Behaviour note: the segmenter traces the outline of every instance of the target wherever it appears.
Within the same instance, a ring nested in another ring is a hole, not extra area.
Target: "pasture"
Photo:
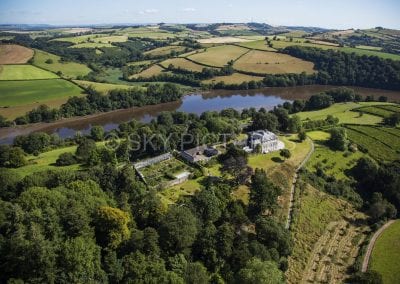
[[[251,40],[237,37],[232,37],[226,36],[224,37],[216,37],[201,39],[198,40],[199,43],[204,44],[217,44],[232,43],[236,43],[247,42]]]
[[[27,63],[29,59],[31,59],[33,55],[33,50],[19,45],[9,44],[5,45],[0,45],[0,65],[3,64],[20,64]]]
[[[264,40],[249,41],[245,42],[241,42],[237,44],[239,46],[251,49],[261,50],[270,51],[275,51],[277,50],[268,46],[266,41],[263,39]]]
[[[176,68],[181,68],[187,70],[198,72],[201,72],[205,67],[205,66],[197,64],[184,58],[179,58],[181,57],[177,58],[174,58],[165,60],[160,63],[164,68],[166,68],[171,64]]]
[[[307,74],[311,74],[315,72],[313,63],[296,58],[289,55],[272,52],[268,52],[253,50],[244,55],[234,63],[234,68],[241,71],[258,73],[261,74],[276,74],[295,73],[299,73],[306,72]]]
[[[80,94],[84,91],[74,84],[62,79],[51,79],[47,80],[38,80],[16,81],[0,81],[0,108],[0,114],[10,118],[15,118],[16,116],[24,114],[35,107],[39,106],[39,104],[46,104],[53,107],[59,106],[66,101],[69,97],[82,95]]]
[[[244,82],[255,81],[261,81],[265,78],[263,77],[258,76],[254,76],[238,73],[233,73],[232,75],[222,76],[217,76],[211,79],[205,80],[201,83],[210,84],[216,83],[220,82],[224,82],[226,84],[239,84]]]
[[[182,52],[186,50],[186,47],[182,46],[167,46],[158,48],[148,51],[147,51],[143,54],[148,55],[154,57],[169,55],[173,52]]]
[[[105,43],[89,42],[84,42],[86,43],[82,43],[76,44],[70,47],[71,48],[105,48],[109,48],[116,47],[109,43]]]
[[[354,153],[350,152],[346,152],[334,151],[332,150],[324,144],[329,138],[330,134],[326,132],[318,131],[313,131],[306,134],[315,141],[315,150],[310,159],[306,164],[306,168],[311,172],[315,172],[318,168],[324,170],[325,173],[330,176],[333,176],[338,179],[347,179],[347,176],[345,175],[345,171],[353,167],[361,157],[363,157],[365,154],[359,151]]]
[[[399,107],[395,105],[380,105],[379,104],[372,106],[368,106],[356,109],[356,111],[363,112],[361,113],[366,113],[382,117],[384,118],[389,117],[393,114],[396,113],[400,113],[400,107]]]
[[[122,89],[126,90],[127,89],[135,88],[134,86],[118,84],[102,83],[88,81],[80,80],[74,80],[74,82],[83,87],[86,88],[90,86],[100,93],[105,95],[106,94],[111,90]]]
[[[217,67],[222,67],[230,61],[235,61],[239,57],[248,51],[248,49],[232,45],[224,45],[215,47],[208,48],[203,52],[197,53],[189,56],[188,58],[198,63],[210,66]]]
[[[130,78],[140,78],[138,77],[148,78],[157,75],[161,74],[162,72],[167,73],[164,68],[163,68],[156,64],[155,64],[137,74],[135,74]]]
[[[91,72],[90,68],[83,64],[78,63],[74,62],[65,62],[61,61],[59,56],[42,51],[38,50],[35,50],[35,54],[33,58],[33,64],[42,68],[56,73],[60,71],[63,76],[70,78],[75,78],[78,76],[84,76]],[[46,63],[48,59],[52,60],[52,63]]]
[[[349,102],[347,103],[338,103],[334,104],[327,108],[321,110],[309,111],[301,112],[296,114],[303,120],[308,120],[306,119],[315,120],[321,120],[326,119],[327,115],[332,115],[338,118],[340,123],[368,124],[377,124],[383,122],[381,117],[369,114],[363,114],[362,116],[356,111],[352,111],[365,105],[369,105],[370,104],[362,103]],[[377,104],[376,102],[371,104]]]
[[[289,283],[342,283],[344,279],[348,276],[348,270],[354,262],[362,242],[365,238],[369,229],[365,226],[356,224],[363,224],[362,220],[367,219],[365,215],[357,211],[347,202],[329,195],[318,190],[310,185],[306,184],[303,189],[296,188],[297,195],[296,200],[297,204],[291,229],[294,240],[294,245],[292,254],[289,258],[289,268],[286,274]]]
[[[400,258],[400,221],[398,220],[387,228],[379,237],[376,242],[371,256],[369,269],[376,271],[381,274],[383,279],[383,283],[388,284],[393,284],[400,283],[400,262],[398,261]]]
[[[48,79],[52,79],[59,77],[55,74],[50,72],[36,67],[31,65],[0,65],[0,81],[5,80],[29,80]]]
[[[341,51],[348,53],[355,53],[358,55],[376,56],[385,59],[400,60],[400,55],[382,52],[374,50],[370,50],[358,48],[346,47],[341,47],[340,50]]]

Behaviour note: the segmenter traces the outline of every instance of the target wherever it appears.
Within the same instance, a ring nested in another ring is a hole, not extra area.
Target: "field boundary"
[[[371,239],[367,248],[362,265],[361,272],[366,272],[368,268],[370,260],[371,255],[376,242],[376,241],[382,233],[396,221],[397,220],[390,220],[382,226],[379,230],[375,232]]]

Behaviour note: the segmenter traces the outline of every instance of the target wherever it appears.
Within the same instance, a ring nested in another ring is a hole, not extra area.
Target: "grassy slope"
[[[244,74],[238,73],[233,73],[232,75],[224,76],[217,76],[211,79],[205,80],[201,82],[208,84],[214,83],[223,82],[226,84],[239,84],[243,82],[256,81],[262,81],[264,77],[256,76],[252,76]]]
[[[335,104],[325,109],[314,111],[301,112],[297,114],[303,120],[307,119],[316,120],[325,119],[328,115],[332,115],[339,118],[340,123],[346,123],[369,124],[376,124],[381,122],[382,118],[377,116],[366,114],[360,116],[358,112],[350,111],[353,109],[358,108],[362,106],[367,105],[380,104],[376,102],[374,103],[355,103],[351,102],[349,103],[341,103]]]
[[[188,60],[184,58],[175,58],[171,59],[168,59],[160,63],[163,67],[167,68],[170,64],[174,65],[175,69],[179,67],[183,69],[197,72],[201,72],[205,67],[205,66],[197,64]]]
[[[244,53],[248,51],[248,49],[242,48],[237,46],[229,45],[224,45],[210,48],[208,48],[205,52],[199,53],[189,56],[189,58],[199,63],[217,67],[222,67],[227,64],[231,60],[235,60]]]
[[[234,68],[238,70],[250,72],[254,72],[262,74],[273,74],[294,73],[298,73],[305,72],[309,74],[314,73],[314,63],[306,61],[284,54],[273,52],[268,52],[253,50],[243,56],[234,64]]]
[[[92,70],[83,64],[72,62],[60,62],[60,58],[59,56],[42,51],[36,49],[35,52],[33,64],[42,68],[50,71],[55,72],[61,71],[63,76],[70,78],[75,78],[78,76],[83,76],[88,74]],[[54,63],[48,64],[44,62],[49,59],[53,60]]]
[[[31,65],[2,65],[0,68],[0,80],[27,80],[48,79],[52,79],[59,77],[55,74]]]
[[[83,87],[87,87],[92,86],[94,89],[103,94],[107,94],[109,91],[117,89],[127,89],[134,88],[134,86],[127,85],[115,84],[101,83],[88,81],[80,80],[74,80],[74,82]]]
[[[144,54],[152,56],[161,56],[168,55],[173,51],[180,52],[185,50],[185,47],[183,46],[164,46],[166,47],[162,47],[151,50],[144,53]]]
[[[372,253],[370,265],[370,269],[378,272],[382,275],[384,284],[393,284],[400,283],[400,261],[399,263],[400,255],[400,221],[397,221],[385,230],[376,242]]]
[[[7,44],[3,44],[5,45],[0,45],[0,64],[19,64],[26,63],[33,55],[33,50],[19,45]]]
[[[288,283],[313,282],[323,282],[335,279],[340,283],[346,275],[346,270],[354,261],[358,251],[361,240],[365,238],[366,227],[356,227],[349,223],[357,219],[365,220],[365,215],[355,211],[351,205],[344,201],[333,197],[321,192],[307,184],[301,192],[302,196],[297,198],[297,202],[295,214],[292,225],[292,234],[294,238],[294,245],[293,252],[289,260],[289,268],[286,274],[288,278]]]

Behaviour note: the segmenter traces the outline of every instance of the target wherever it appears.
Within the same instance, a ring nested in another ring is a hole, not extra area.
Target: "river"
[[[164,111],[180,111],[199,114],[206,111],[218,111],[228,108],[234,108],[238,110],[251,107],[271,109],[279,104],[296,99],[306,99],[312,95],[336,87],[332,86],[312,85],[314,86],[284,87],[286,88],[267,88],[256,90],[233,90],[213,91],[202,93],[197,93],[186,95],[180,101],[144,107],[119,110],[106,113],[102,113],[88,116],[62,120],[50,123],[39,123],[30,125],[7,128],[0,129],[0,144],[10,144],[16,135],[25,135],[32,132],[41,131],[51,134],[56,133],[63,138],[71,137],[78,131],[84,133],[88,133],[93,125],[101,125],[107,131],[117,128],[120,123],[126,122],[135,119],[145,122],[149,122],[160,113]],[[356,87],[352,87],[358,93],[363,96],[373,95],[377,98],[382,95],[387,97],[392,101],[400,101],[400,92]]]

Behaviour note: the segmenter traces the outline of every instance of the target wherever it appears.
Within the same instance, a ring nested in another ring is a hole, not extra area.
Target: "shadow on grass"
[[[272,157],[271,160],[277,163],[282,163],[285,161],[279,157]]]

